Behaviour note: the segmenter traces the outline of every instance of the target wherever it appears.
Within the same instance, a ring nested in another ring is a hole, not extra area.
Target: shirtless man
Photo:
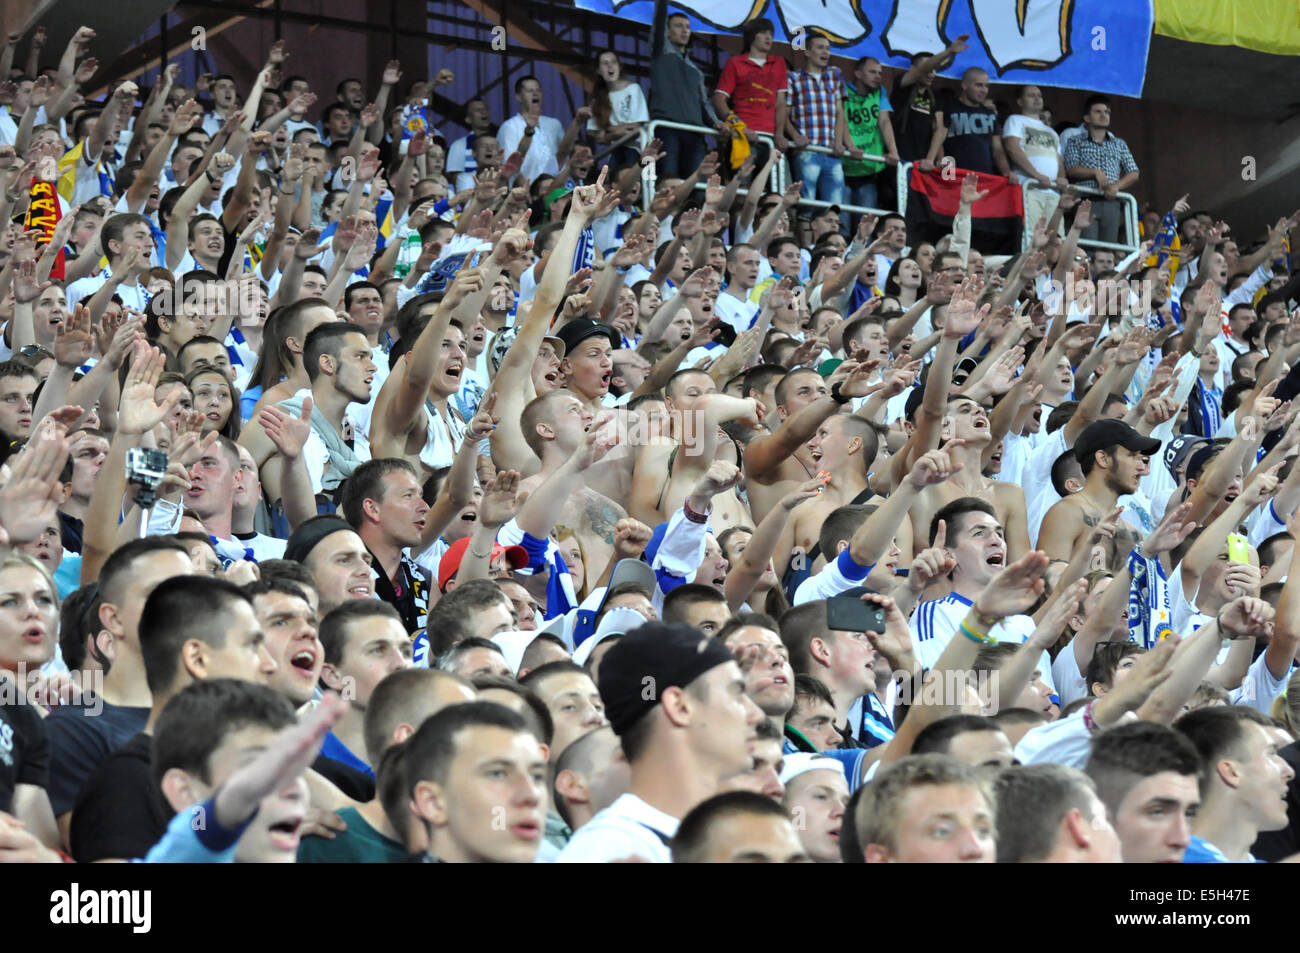
[[[519,483],[520,503],[573,457],[587,440],[587,434],[598,424],[596,416],[578,397],[563,388],[535,398],[523,411],[521,425],[528,444],[541,461],[541,471]],[[616,524],[628,515],[621,505],[586,485],[585,472],[589,462],[575,475],[576,487],[569,495],[557,524],[572,528],[584,553],[586,569],[592,578],[597,578],[614,554],[614,532]]]
[[[1075,442],[1074,451],[1085,478],[1084,487],[1078,492],[1062,499],[1048,510],[1042,522],[1039,538],[1039,546],[1051,559],[1069,562],[1076,547],[1089,541],[1094,528],[1110,515],[1120,497],[1135,492],[1142,477],[1149,473],[1149,457],[1160,450],[1161,442],[1143,435],[1121,420],[1108,419],[1095,422],[1086,427]],[[1127,554],[1142,537],[1136,528],[1122,521],[1117,526],[1114,541],[1116,553]]]
[[[272,406],[290,398],[299,391],[310,386],[309,374],[303,364],[303,348],[307,335],[318,326],[341,320],[333,308],[322,298],[304,298],[284,307],[279,317],[285,347],[293,357],[293,370],[286,379],[266,390],[259,399],[249,420],[256,420],[260,411],[267,406]],[[273,342],[267,341],[264,346],[274,347]],[[238,443],[248,446],[247,442],[242,439]],[[264,355],[264,359],[270,359],[271,355]],[[258,460],[259,467],[265,460]]]
[[[948,479],[930,488],[920,496],[910,511],[915,553],[926,547],[932,515],[953,500],[965,497],[978,497],[992,504],[1005,534],[1009,561],[1014,561],[1030,551],[1024,491],[1017,484],[989,479],[982,475],[980,460],[991,439],[991,431],[987,412],[979,403],[962,394],[949,398],[946,415],[942,418],[940,436],[945,443],[954,442],[950,451],[954,463],[961,465]]]
[[[443,300],[421,332],[408,354],[399,359],[379,392],[371,419],[370,440],[376,457],[400,457],[417,466],[424,480],[441,467],[450,466],[464,438],[465,423],[449,401],[458,392],[466,358],[464,326],[477,315],[479,292],[483,290],[484,270],[475,268],[458,273]]]
[[[652,526],[669,519],[715,459],[737,466],[741,463],[734,442],[717,425],[722,422],[736,420],[755,427],[761,420],[761,407],[753,398],[742,399],[718,393],[716,382],[704,371],[690,368],[676,372],[664,388],[671,433],[654,439],[646,426],[636,428],[636,458],[630,506],[636,518]],[[713,497],[709,523],[716,533],[735,525],[753,525],[750,511],[733,486]]]
[[[819,495],[802,503],[793,511],[776,547],[774,559],[777,576],[783,577],[796,547],[809,554],[820,539],[822,526],[829,515],[841,506],[881,501],[867,486],[867,469],[876,456],[879,440],[877,433],[869,422],[855,415],[837,414],[825,420],[807,446],[810,459],[827,481]],[[911,534],[905,521],[899,529],[899,545],[903,553],[910,553]],[[822,553],[808,568],[814,572],[822,567],[828,554]]]
[[[869,383],[878,368],[874,363],[860,364],[845,363],[838,368],[830,384],[811,368],[799,368],[786,375],[776,387],[775,397],[780,425],[775,431],[750,442],[744,452],[748,496],[755,520],[761,521],[768,511],[797,486],[816,474],[819,468],[813,460],[808,444],[814,438],[820,425],[853,399],[867,396],[882,385]]]
[[[560,306],[571,278],[570,266],[582,232],[601,207],[605,173],[603,169],[596,185],[576,188],[563,228],[552,249],[537,266],[542,269],[531,305],[521,304],[517,317],[518,332],[499,368],[490,389],[500,395],[496,407],[501,422],[491,439],[492,460],[499,469],[513,469],[527,476],[537,473],[539,461],[530,449],[519,424],[523,408],[536,396],[541,396],[563,385],[561,363],[567,356],[567,345],[560,338],[550,336],[551,322]]]

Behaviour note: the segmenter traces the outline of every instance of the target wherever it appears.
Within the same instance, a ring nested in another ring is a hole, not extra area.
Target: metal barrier
[[[801,197],[797,206],[824,209],[836,204],[842,211],[857,214],[874,214],[880,216],[893,214],[895,210],[878,207],[857,206],[844,201],[834,203],[821,199]],[[781,183],[783,187],[796,180],[794,175],[789,169],[788,158],[784,153],[779,165],[782,170],[783,179]],[[808,145],[791,151],[817,153],[835,156],[834,150],[820,146]],[[884,155],[864,154],[861,158],[874,161],[886,162]],[[848,195],[848,188],[846,184],[844,193]]]
[[[691,131],[718,138],[724,135],[715,128],[681,123],[658,119],[652,119],[642,128],[640,142],[642,148],[655,138],[658,129],[671,129],[683,131]],[[642,197],[647,209],[654,195],[657,178],[656,163],[646,163],[642,168]],[[775,148],[773,136],[763,133],[758,133],[758,138],[767,142],[771,148]],[[707,189],[707,182],[701,181],[696,184],[695,189]],[[741,190],[741,194],[746,194],[746,190]]]
[[[836,204],[844,211],[856,214],[898,214],[906,217],[910,174],[914,163],[900,161],[896,167],[897,210],[851,205],[845,202],[835,203],[814,198],[800,198],[799,207],[826,208]],[[1127,256],[1140,248],[1138,209],[1136,199],[1128,192],[1119,192],[1117,198],[1124,208],[1124,230],[1128,244],[1105,242],[1098,239],[1079,239],[1079,246],[1114,250]],[[640,132],[640,144],[643,149],[661,128],[695,132],[717,138],[724,135],[714,128],[653,119]],[[642,167],[642,196],[647,208],[653,198],[657,176],[656,163],[648,163]],[[775,165],[775,181],[771,186],[779,194],[793,181],[786,156]],[[1071,182],[1071,188],[1088,195],[1103,196],[1101,189]],[[1026,212],[1022,247],[1027,247],[1033,228]],[[800,150],[834,155],[833,149],[809,145]],[[760,132],[757,137],[775,148],[773,136]],[[886,161],[884,156],[871,154],[863,157],[875,161]],[[707,182],[698,182],[695,189],[706,189]],[[738,194],[747,194],[747,190],[741,189]],[[1032,188],[1043,188],[1032,182]]]
[[[1124,210],[1124,231],[1128,244],[1106,242],[1096,239],[1079,239],[1078,244],[1083,247],[1108,249],[1128,255],[1138,250],[1141,244],[1137,200],[1128,192],[1119,192],[1116,199],[1122,203]],[[1088,196],[1105,196],[1101,189],[1077,183],[1071,183],[1071,188]]]

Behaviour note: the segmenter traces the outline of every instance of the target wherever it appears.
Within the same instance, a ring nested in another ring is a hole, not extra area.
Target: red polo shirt
[[[771,54],[761,66],[745,55],[732,57],[724,66],[717,89],[729,96],[734,112],[750,128],[758,132],[775,133],[775,107],[778,94],[784,93],[787,87],[787,70],[785,60]]]

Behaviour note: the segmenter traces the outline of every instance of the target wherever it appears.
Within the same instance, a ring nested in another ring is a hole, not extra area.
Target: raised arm
[[[189,221],[202,198],[211,186],[219,182],[224,175],[234,168],[235,158],[227,153],[219,153],[212,158],[209,168],[191,182],[173,207],[166,231],[167,239],[164,263],[168,270],[175,271],[186,254],[189,238]]]
[[[874,387],[867,382],[876,370],[874,364],[864,365],[851,365],[848,374],[839,385],[840,400],[829,394],[802,408],[783,422],[775,432],[757,438],[745,448],[744,465],[747,478],[766,485],[778,478],[780,465],[801,446],[813,438],[822,422],[839,411],[842,404],[855,397],[866,396]]]

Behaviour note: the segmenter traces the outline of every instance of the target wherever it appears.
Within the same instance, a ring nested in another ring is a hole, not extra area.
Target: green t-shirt
[[[879,112],[882,88],[863,93],[846,84],[845,91],[845,106],[848,129],[852,142],[866,153],[880,155],[885,151],[879,125]],[[854,177],[874,175],[886,167],[884,162],[861,159],[846,156],[842,159],[844,176]]]
[[[301,841],[297,855],[297,863],[403,863],[407,861],[409,853],[403,845],[387,837],[364,820],[355,808],[348,807],[338,811],[338,815],[347,825],[347,831],[337,832],[334,840],[314,836],[305,838]]]

